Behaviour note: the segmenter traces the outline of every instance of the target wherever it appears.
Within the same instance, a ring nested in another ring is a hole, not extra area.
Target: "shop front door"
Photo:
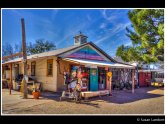
[[[98,69],[96,68],[91,68],[90,71],[90,91],[97,91],[98,89]]]
[[[106,72],[104,68],[99,68],[98,71],[98,75],[99,81],[98,79],[99,83],[99,90],[104,90],[106,87]]]

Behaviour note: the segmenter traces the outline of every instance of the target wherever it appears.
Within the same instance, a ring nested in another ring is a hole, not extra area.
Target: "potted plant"
[[[40,93],[40,91],[38,87],[37,89],[33,83],[33,89],[32,94],[34,99],[39,99]]]

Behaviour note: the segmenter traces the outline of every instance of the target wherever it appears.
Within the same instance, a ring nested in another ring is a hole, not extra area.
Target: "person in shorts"
[[[81,99],[81,87],[80,83],[77,82],[75,88],[74,89],[75,93],[76,101],[80,101]]]

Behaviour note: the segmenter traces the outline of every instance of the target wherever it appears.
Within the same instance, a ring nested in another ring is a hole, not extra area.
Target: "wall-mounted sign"
[[[95,76],[96,76],[96,70],[92,70],[92,75]]]

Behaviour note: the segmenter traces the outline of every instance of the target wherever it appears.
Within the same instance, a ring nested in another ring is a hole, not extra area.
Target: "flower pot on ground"
[[[39,99],[40,93],[40,91],[33,91],[32,94],[34,99]]]
[[[39,88],[36,88],[36,87],[33,82],[33,89],[32,94],[34,99],[39,99],[40,93],[40,92]]]

